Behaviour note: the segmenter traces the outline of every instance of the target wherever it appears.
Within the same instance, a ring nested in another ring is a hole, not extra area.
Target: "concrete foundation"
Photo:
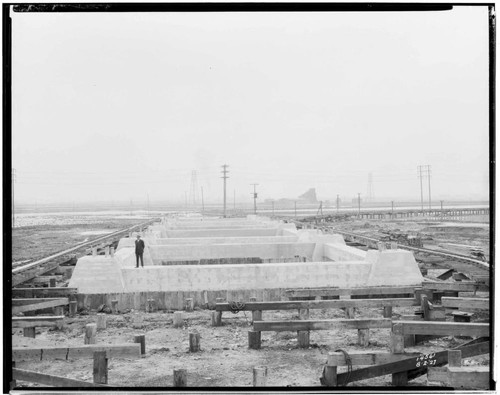
[[[338,235],[324,234],[316,230],[297,230],[294,225],[252,217],[242,220],[215,220],[205,221],[199,217],[161,221],[142,233],[146,246],[144,254],[144,268],[135,269],[134,237],[121,239],[114,257],[90,256],[79,259],[69,285],[78,288],[79,293],[87,294],[160,292],[165,293],[205,293],[218,294],[228,292],[244,295],[248,292],[294,288],[420,285],[423,279],[416,262],[411,252],[401,250],[373,251],[366,252],[346,245],[342,237]],[[227,260],[239,258],[244,263],[256,258],[260,263],[220,264],[177,264],[178,261],[193,262],[204,260]],[[173,229],[174,225],[190,229]],[[172,309],[176,302],[169,302]],[[246,221],[252,226],[244,227]],[[201,225],[210,223],[208,228]],[[278,263],[289,260],[294,262]],[[305,262],[296,262],[304,258]]]

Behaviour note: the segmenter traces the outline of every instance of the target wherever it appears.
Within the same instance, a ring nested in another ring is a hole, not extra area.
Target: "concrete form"
[[[246,219],[219,219],[198,217],[166,219],[151,226],[143,234],[146,246],[144,257],[145,268],[135,269],[134,237],[121,239],[114,257],[90,256],[79,259],[68,287],[77,287],[80,294],[140,294],[146,292],[154,292],[162,295],[163,304],[168,308],[176,308],[180,303],[175,294],[192,295],[196,301],[206,303],[216,297],[246,295],[259,292],[267,293],[268,300],[278,300],[284,297],[284,288],[387,286],[419,286],[423,279],[412,253],[404,250],[364,251],[345,245],[342,236],[322,233],[316,230],[297,230],[294,225],[253,216]],[[197,261],[215,259],[227,260],[226,264],[193,264]],[[259,258],[261,263],[245,263],[231,264],[231,260],[237,261],[246,258]],[[174,264],[177,261],[188,261],[192,264]],[[137,309],[137,300],[132,303]],[[122,304],[126,304],[124,295]],[[172,300],[170,306],[167,300]]]

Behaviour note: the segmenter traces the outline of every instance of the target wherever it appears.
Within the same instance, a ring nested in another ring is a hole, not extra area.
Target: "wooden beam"
[[[364,368],[354,370],[350,372],[338,374],[338,382],[344,382],[348,375],[350,382],[363,380],[390,374],[406,371],[409,373],[408,379],[410,380],[419,377],[411,374],[416,369],[426,369],[420,374],[425,374],[426,370],[428,366],[438,366],[448,363],[448,350],[429,354],[421,354],[397,361],[379,364]],[[463,346],[456,349],[462,349],[462,357],[466,358],[489,353],[489,341],[484,342],[468,346]],[[399,354],[403,357],[408,356],[408,354]]]
[[[13,371],[13,378],[20,381],[24,381],[36,383],[46,386],[51,387],[108,387],[107,385],[99,384],[57,376],[51,375],[25,370],[15,368],[11,371]]]
[[[376,365],[389,363],[404,360],[413,357],[421,355],[417,353],[395,354],[384,352],[376,352],[354,351],[350,351],[349,354],[352,366],[361,365]],[[344,353],[340,352],[330,352],[328,355],[327,366],[347,366],[347,362]]]
[[[389,298],[385,299],[350,299],[328,300],[300,301],[287,301],[265,302],[253,302],[245,303],[244,307],[240,310],[249,311],[278,310],[309,309],[321,309],[344,308],[369,308],[390,306],[393,307],[405,307],[417,305],[415,299],[411,298]],[[215,306],[216,311],[231,311],[231,305],[228,303],[220,303]]]
[[[12,306],[19,306],[30,305],[40,303],[55,301],[64,300],[69,300],[66,298],[67,299],[61,298],[20,298],[16,299],[12,299]]]
[[[377,295],[400,294],[414,294],[414,291],[417,286],[409,286],[404,287],[367,287],[345,288],[314,288],[298,289],[286,290],[285,292],[287,296],[296,297],[323,296],[357,295]]]
[[[36,316],[32,317],[12,317],[12,328],[21,328],[42,327],[54,327],[63,322],[64,316]]]
[[[12,358],[13,361],[31,361],[35,360],[39,361],[44,360],[60,359],[64,360],[83,359],[92,359],[94,351],[106,351],[109,358],[140,358],[140,344],[128,343],[121,344],[105,345],[92,344],[74,347],[47,347],[37,348],[13,347]]]
[[[342,329],[356,329],[379,328],[391,328],[393,322],[389,319],[381,318],[379,319],[347,319],[325,320],[306,320],[284,321],[257,321],[253,323],[253,327],[254,331],[300,331],[319,330]]]
[[[66,297],[77,293],[77,288],[57,287],[50,288],[12,288],[12,297],[30,298],[37,297]]]
[[[429,368],[427,375],[429,382],[439,382],[457,389],[481,390],[490,389],[490,367],[482,366],[468,366],[466,367],[445,367]]]
[[[422,335],[460,336],[467,336],[478,337],[489,336],[490,330],[490,325],[486,323],[468,323],[446,322],[434,322],[430,321],[426,322],[414,321],[395,321],[395,323],[401,323],[403,326],[403,334],[407,335],[411,334]]]
[[[17,314],[23,312],[34,311],[54,307],[60,306],[64,306],[69,304],[68,298],[61,298],[39,303],[35,303],[28,305],[16,306],[12,307],[12,314]]]
[[[451,277],[452,277],[453,273],[457,271],[454,269],[449,269],[437,277],[438,279],[442,280],[446,280]]]
[[[469,282],[464,281],[460,282],[422,282],[422,288],[425,289],[437,291],[446,291],[467,292],[473,292],[477,289],[478,285],[474,282]]]
[[[490,302],[489,298],[477,298],[455,297],[442,297],[441,301],[443,307],[448,308],[457,308],[464,311],[475,310],[489,310],[490,306]]]

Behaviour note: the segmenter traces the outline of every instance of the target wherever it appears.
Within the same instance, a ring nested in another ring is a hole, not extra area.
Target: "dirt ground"
[[[219,387],[252,386],[252,369],[256,366],[268,366],[268,386],[292,387],[320,386],[319,378],[329,353],[341,348],[349,352],[355,350],[389,352],[390,329],[370,329],[370,345],[366,348],[357,345],[357,330],[333,331],[311,331],[310,338],[311,346],[307,349],[298,348],[296,332],[262,332],[262,350],[248,350],[248,332],[251,328],[251,312],[223,313],[223,327],[211,327],[210,310],[197,310],[184,313],[184,327],[175,329],[172,325],[173,312],[162,312],[148,313],[136,311],[115,315],[107,315],[107,328],[97,332],[97,344],[131,343],[136,334],[146,334],[146,355],[139,359],[109,359],[108,384],[114,387],[171,387],[173,380],[173,369],[183,368],[188,370],[188,385],[194,387]],[[13,332],[13,347],[76,346],[84,344],[84,324],[96,322],[96,313],[66,319],[65,327],[61,330],[37,329],[36,339],[23,337],[21,329]],[[16,367],[91,382],[93,361],[89,359],[67,361],[18,362]],[[430,353],[457,346],[467,340],[448,337],[405,348],[406,352]],[[343,318],[345,313],[339,309],[329,310],[311,310],[311,319],[324,319]],[[391,386],[391,375],[348,384],[348,386]],[[299,319],[296,311],[275,312],[264,312],[263,320]],[[201,352],[189,353],[189,332],[200,332]],[[382,317],[382,309],[361,309],[356,311],[356,317]],[[489,357],[483,356],[465,360],[463,365],[488,365]],[[400,314],[410,314],[413,308],[394,308],[394,319]],[[425,375],[409,383],[411,385],[427,385],[427,380]],[[35,384],[19,382],[23,386],[36,388]],[[339,373],[347,369],[339,367]]]
[[[116,315],[107,315],[108,328],[97,332],[97,344],[130,343],[136,334],[146,334],[146,355],[139,359],[109,359],[108,384],[114,387],[171,387],[173,379],[173,369],[183,368],[188,370],[188,385],[194,387],[236,387],[252,385],[252,369],[256,366],[268,366],[268,386],[293,387],[320,386],[319,378],[329,352],[342,349],[348,352],[355,350],[389,352],[390,329],[376,329],[370,331],[370,345],[366,348],[357,345],[357,330],[333,331],[312,331],[310,335],[311,346],[307,349],[297,348],[297,334],[293,332],[262,332],[262,350],[248,350],[248,332],[251,328],[251,312],[223,313],[223,327],[211,327],[210,310],[196,310],[185,314],[184,328],[172,328],[172,312],[149,313],[134,311]],[[13,261],[41,258],[93,236],[84,232],[115,231],[141,222],[144,218],[94,218],[93,222],[89,219],[51,224],[33,224],[15,229],[13,235]],[[14,347],[75,346],[84,344],[84,324],[96,322],[96,311],[89,314],[66,319],[63,330],[49,330],[37,327],[36,339],[23,337],[22,330],[13,330],[12,339]],[[16,367],[29,370],[92,382],[93,361],[89,359],[68,361],[51,360],[47,361],[19,362]],[[404,230],[412,228],[423,229],[425,224],[393,222],[389,223],[360,221],[340,225],[343,230],[364,230],[368,233],[377,231],[380,227]],[[468,341],[461,338],[445,337],[407,348],[407,352],[429,353],[451,348]],[[339,309],[327,310],[310,310],[310,319],[323,319],[344,318],[344,312]],[[275,320],[298,319],[297,311],[263,312],[263,320]],[[391,386],[391,375],[348,384],[348,386]],[[484,244],[488,242],[487,237],[470,232],[459,237],[450,236],[450,242],[460,243],[470,239]],[[189,332],[197,331],[201,336],[201,352],[189,354]],[[382,309],[361,309],[355,311],[358,318],[382,317]],[[482,356],[462,361],[465,365],[489,365],[489,356]],[[395,320],[402,314],[411,314],[415,308],[393,308]],[[427,379],[424,374],[409,385],[427,385]],[[486,323],[490,316],[483,314],[472,318]],[[17,382],[24,387],[38,387],[33,383]],[[339,374],[347,369],[339,368]],[[434,240],[438,240],[438,235],[433,235]]]

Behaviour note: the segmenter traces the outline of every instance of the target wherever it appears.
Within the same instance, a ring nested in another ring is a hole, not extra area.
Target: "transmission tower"
[[[374,192],[373,179],[373,175],[374,174],[370,173],[368,175],[367,195],[367,196],[366,200],[369,201],[373,201],[373,200],[375,196]]]
[[[422,212],[424,211],[423,194],[423,178],[428,178],[428,182],[429,202],[429,210],[431,210],[431,185],[430,181],[431,177],[431,166],[429,165],[419,165],[418,168],[418,177],[420,178],[421,198],[421,208]]]
[[[223,173],[223,177],[220,177],[224,179],[223,186],[223,194],[224,192],[223,199],[223,217],[226,217],[226,181],[229,176],[227,176],[227,174],[229,172],[226,168],[230,166],[225,164],[221,166],[223,169],[221,173]]]
[[[198,192],[197,172],[196,170],[192,170],[191,175],[191,180],[189,196],[190,197],[190,201],[193,205],[194,207],[197,203],[198,196]]]
[[[258,195],[256,191],[256,186],[260,184],[255,183],[253,184],[249,184],[254,186],[254,192],[252,193],[254,201],[254,213],[256,216],[257,212],[257,209],[256,202]]]

